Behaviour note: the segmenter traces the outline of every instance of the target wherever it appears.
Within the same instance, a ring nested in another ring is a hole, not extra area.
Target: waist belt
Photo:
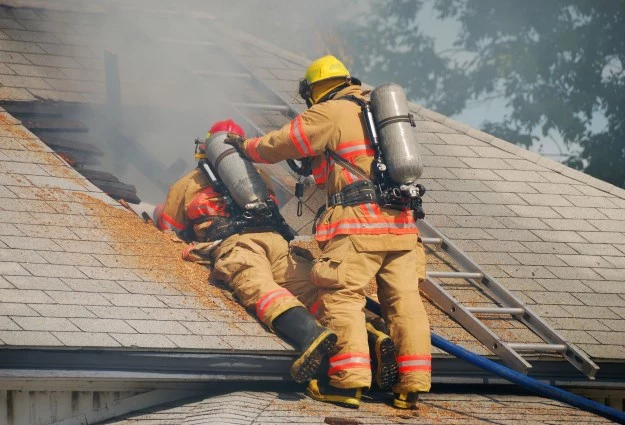
[[[377,196],[375,188],[371,181],[364,181],[360,180],[350,184],[341,190],[340,192],[333,195],[328,199],[328,207],[332,207],[337,205],[344,206],[350,206],[368,203],[377,203]]]

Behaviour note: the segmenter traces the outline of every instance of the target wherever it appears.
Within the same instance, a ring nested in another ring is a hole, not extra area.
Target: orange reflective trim
[[[169,216],[163,212],[161,216],[161,220],[166,224],[167,228],[174,228],[177,230],[183,230],[185,226],[179,223]]]
[[[276,300],[281,299],[287,297],[294,297],[287,289],[281,288],[267,293],[259,299],[256,303],[256,314],[259,319],[263,320],[265,312],[269,306],[273,304]]]
[[[260,155],[258,151],[258,146],[262,138],[253,138],[248,141],[246,145],[246,152],[249,157],[253,162],[260,163],[269,163],[269,161],[264,160]]]
[[[303,121],[301,117],[301,115],[300,115],[295,118],[297,124],[297,128],[309,156],[314,156],[314,153],[309,140],[306,135],[304,129],[303,125]]]
[[[347,353],[345,354],[339,355],[331,357],[329,361],[329,366],[328,375],[331,376],[337,372],[349,369],[362,368],[370,369],[370,357],[368,353]]]
[[[291,121],[290,130],[289,134],[291,141],[294,145],[302,157],[314,156],[314,154],[309,141],[304,132],[303,127],[301,116],[297,116],[296,118]]]
[[[328,162],[327,160],[323,160],[320,165],[312,170],[313,177],[317,185],[325,183],[329,174],[329,167]]]

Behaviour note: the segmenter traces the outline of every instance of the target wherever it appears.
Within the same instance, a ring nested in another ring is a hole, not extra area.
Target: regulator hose
[[[456,357],[482,369],[501,377],[535,394],[559,401],[581,409],[601,416],[621,424],[625,424],[625,413],[596,402],[541,382],[513,370],[463,348],[433,333],[432,332],[431,337],[432,345]],[[381,315],[380,305],[375,301],[367,297],[366,304],[366,308],[377,315]]]

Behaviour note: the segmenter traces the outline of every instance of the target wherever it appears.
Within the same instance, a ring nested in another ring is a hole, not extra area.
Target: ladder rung
[[[566,352],[568,347],[564,344],[549,344],[517,343],[507,343],[509,347],[517,351],[525,351],[548,352]]]
[[[243,79],[252,79],[251,75],[247,73],[236,72],[220,71],[200,70],[196,70],[195,73],[200,76],[204,76],[213,77],[211,76],[220,77],[240,78]]]
[[[440,278],[453,278],[474,279],[480,279],[483,277],[483,273],[463,272],[442,272],[437,271],[433,272],[426,272],[427,277]]]
[[[233,103],[233,106],[244,109],[256,109],[271,110],[287,112],[291,109],[286,105],[264,104],[252,103]]]
[[[422,238],[422,243],[426,245],[438,245],[442,244],[443,241],[442,238]]]
[[[525,313],[525,308],[512,308],[490,307],[468,307],[467,310],[475,314],[477,313],[482,314],[507,314],[516,315]]]

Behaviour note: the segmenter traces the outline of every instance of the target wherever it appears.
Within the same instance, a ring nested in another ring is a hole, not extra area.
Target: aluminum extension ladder
[[[519,353],[558,353],[589,378],[593,380],[599,367],[574,345],[566,341],[552,328],[494,278],[488,274],[466,254],[456,246],[437,229],[425,220],[418,220],[418,225],[424,245],[434,245],[452,258],[462,271],[455,272],[442,272],[434,271],[426,273],[426,279],[421,285],[421,290],[438,306],[449,315],[509,367],[526,374],[532,366]],[[479,319],[476,315],[509,315],[522,323],[546,342],[542,344],[505,342]],[[443,286],[440,278],[449,278],[466,280],[477,289],[488,294],[501,307],[467,307],[454,298]]]
[[[594,379],[599,367],[584,353],[574,345],[566,341],[549,325],[533,312],[500,283],[486,272],[465,253],[426,220],[419,220],[418,225],[424,245],[434,246],[446,253],[456,264],[460,270],[455,272],[439,271],[426,272],[426,279],[420,288],[435,304],[451,317],[510,368],[526,374],[533,367],[520,353],[538,354],[542,353],[559,354],[590,379]],[[279,111],[291,119],[300,113],[261,79],[255,76],[252,70],[226,49],[216,43],[208,42],[195,42],[210,48],[217,49],[227,56],[245,71],[221,72],[190,70],[200,80],[207,82],[201,77],[212,76],[245,79],[273,99],[271,103],[240,103],[230,102],[230,108],[262,136],[263,132],[246,111]],[[544,344],[505,342],[478,318],[475,314],[490,316],[508,315],[519,321],[544,340]],[[467,281],[478,290],[488,294],[500,307],[469,307],[464,305],[446,290],[441,279],[457,279]],[[179,43],[195,43],[181,40],[161,39],[162,42]]]

